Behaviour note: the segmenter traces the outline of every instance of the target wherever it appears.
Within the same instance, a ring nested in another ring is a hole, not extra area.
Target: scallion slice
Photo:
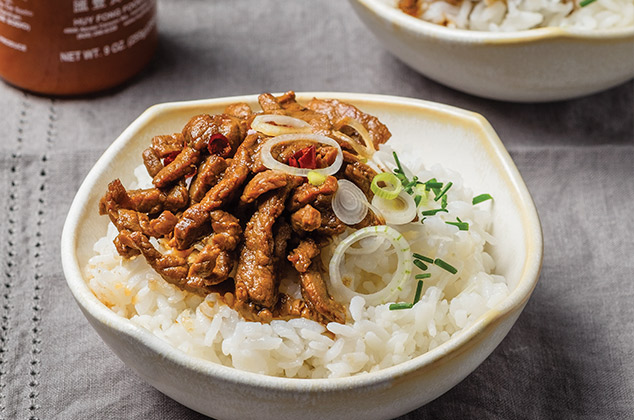
[[[426,182],[425,185],[426,190],[438,189],[443,187],[444,184],[441,182],[436,182],[436,180],[437,179],[433,178],[432,179]]]
[[[464,222],[457,217],[457,221],[455,222],[451,222],[447,221],[444,223],[458,227],[460,231],[468,231],[469,229],[469,224],[466,222]]]
[[[582,0],[579,4],[580,7],[584,7],[587,6],[597,0]]]
[[[434,199],[434,201],[437,201],[443,197],[451,187],[453,184],[452,182],[448,182],[440,192]]]
[[[494,198],[490,195],[485,193],[477,196],[473,198],[472,203],[474,205],[475,205],[488,200],[492,200]]]
[[[415,277],[416,280],[420,280],[424,279],[429,278],[431,277],[431,273],[422,273],[420,274],[416,274]]]
[[[399,194],[403,188],[402,184],[397,176],[391,173],[384,172],[376,175],[373,179],[370,186],[373,193],[378,196],[384,199],[391,200],[395,199]]]
[[[414,266],[415,265],[422,270],[427,270],[428,267],[427,266],[423,261],[416,259],[414,259],[413,262]]]
[[[390,310],[396,310],[409,309],[413,307],[414,306],[410,303],[406,303],[402,302],[400,303],[396,303],[390,304],[389,309]]]
[[[457,269],[441,259],[437,258],[436,260],[435,258],[434,264],[443,269],[451,273],[451,274],[455,274],[457,273]]]
[[[424,216],[433,216],[440,212],[448,212],[448,210],[441,208],[440,209],[436,209],[428,210],[421,212],[421,215]]]
[[[307,177],[310,184],[316,186],[322,185],[325,181],[327,177],[323,174],[319,172],[315,171],[311,171],[307,173]]]
[[[423,284],[423,280],[419,280],[417,286],[414,299],[413,304],[414,305],[419,301],[421,296]]]
[[[433,259],[422,255],[417,253],[413,253],[413,257],[416,259],[418,259],[428,263],[433,264],[434,262],[434,260]]]

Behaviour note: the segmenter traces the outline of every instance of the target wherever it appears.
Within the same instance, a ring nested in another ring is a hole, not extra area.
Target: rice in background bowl
[[[355,11],[386,49],[418,72],[438,82],[467,93],[491,99],[520,102],[541,102],[570,99],[598,92],[621,84],[634,77],[634,25],[628,24],[632,18],[623,14],[625,26],[608,29],[587,29],[597,24],[595,17],[588,21],[584,16],[602,5],[595,2],[579,11],[579,25],[572,27],[540,27],[535,29],[506,31],[480,30],[469,30],[447,27],[411,16],[398,9],[395,2],[384,0],[349,0]],[[466,16],[462,16],[455,21],[466,22]],[[481,25],[494,25],[485,21]],[[521,24],[511,25],[520,29]],[[613,7],[609,15],[614,16]],[[538,4],[543,0],[534,0]],[[608,0],[604,4],[613,4]]]
[[[423,20],[452,28],[466,29],[482,31],[522,31],[536,28],[557,27],[584,30],[604,30],[634,27],[634,0],[603,0],[585,1],[569,0],[463,0],[455,1],[433,0],[420,0],[416,8],[409,8],[405,6],[416,2],[400,0],[383,0],[386,4],[396,8],[402,5],[402,10]]]
[[[243,101],[256,104],[255,96],[225,98],[158,105],[149,109],[130,126],[103,155],[85,179],[72,204],[62,234],[62,262],[68,285],[84,315],[114,353],[147,382],[170,397],[195,410],[218,419],[260,418],[264,419],[297,418],[387,419],[403,414],[441,395],[468,375],[491,353],[511,328],[527,302],[538,280],[542,256],[542,234],[536,210],[520,174],[489,124],[479,115],[443,105],[412,99],[376,95],[337,93],[298,93],[298,100],[308,100],[313,97],[336,98],[352,103],[370,113],[379,116],[391,129],[395,138],[417,139],[422,131],[438,142],[425,150],[425,161],[431,166],[444,163],[451,169],[458,169],[475,191],[488,191],[495,197],[493,235],[499,240],[492,254],[497,264],[496,271],[507,277],[510,295],[461,334],[428,352],[396,366],[365,374],[342,378],[296,380],[250,373],[189,356],[123,317],[117,315],[97,299],[88,286],[83,270],[94,253],[93,244],[107,232],[107,221],[94,212],[104,189],[112,178],[122,173],[130,174],[121,181],[131,182],[138,157],[152,133],[178,130],[193,114],[221,112],[228,103]],[[396,141],[395,148],[406,148],[410,145]]]

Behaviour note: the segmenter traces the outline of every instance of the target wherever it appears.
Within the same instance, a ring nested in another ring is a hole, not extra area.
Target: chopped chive
[[[458,270],[446,262],[438,258],[434,260],[434,264],[447,271],[451,273],[452,274],[456,274]]]
[[[417,208],[419,206],[422,199],[422,196],[420,195],[416,195],[415,197],[414,195],[414,201]]]
[[[433,264],[434,260],[433,259],[422,255],[417,253],[413,253],[413,257],[417,259],[421,260],[425,262]]]
[[[425,184],[425,189],[428,190],[434,189],[437,188],[442,188],[444,184],[441,182],[436,182],[434,178],[433,180],[427,181]]]
[[[415,277],[416,280],[420,280],[424,279],[429,278],[431,277],[431,273],[422,273],[420,274],[416,274]]]
[[[469,230],[469,224],[466,222],[464,222],[457,217],[457,222],[449,222],[447,221],[444,223],[458,227],[460,231],[465,231]]]
[[[431,216],[435,215],[440,212],[449,212],[445,209],[441,208],[440,209],[436,209],[428,210],[421,212],[421,215],[424,216]]]
[[[393,151],[393,156],[399,172],[404,175],[405,173],[398,157],[396,152]]]
[[[487,194],[482,194],[473,198],[472,203],[474,205],[475,205],[488,200],[492,200],[493,198],[491,195]]]
[[[389,305],[389,310],[394,310],[409,309],[413,307],[413,305],[409,303],[394,303]]]
[[[420,260],[416,259],[413,262],[417,267],[424,271],[425,270],[427,270],[427,265]]]
[[[446,194],[442,196],[441,203],[441,208],[445,209],[447,206],[448,199]]]
[[[419,280],[417,286],[413,303],[414,306],[420,299],[423,285],[423,281],[421,280]]]
[[[581,7],[584,7],[592,3],[597,0],[584,0],[579,3],[580,8]]]
[[[437,201],[445,195],[449,189],[453,184],[452,182],[448,182],[440,192],[434,199],[434,201]]]

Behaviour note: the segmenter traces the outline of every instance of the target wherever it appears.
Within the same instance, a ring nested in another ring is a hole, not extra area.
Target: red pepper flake
[[[305,148],[298,151],[291,156],[288,161],[289,166],[301,168],[312,169],[317,169],[316,154],[316,146],[309,146]]]
[[[219,156],[225,158],[229,157],[231,153],[231,146],[227,138],[221,133],[218,133],[211,136],[208,145],[208,150],[210,154]]]
[[[173,162],[180,153],[179,151],[175,151],[170,153],[164,158],[163,162],[164,166],[166,166]]]

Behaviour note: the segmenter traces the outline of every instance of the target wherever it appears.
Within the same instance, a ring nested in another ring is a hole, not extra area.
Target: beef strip
[[[157,218],[150,221],[150,226],[156,237],[166,236],[172,232],[175,226],[178,221],[178,219],[172,212],[168,211],[163,211]]]
[[[378,173],[368,165],[360,161],[359,157],[347,151],[343,151],[344,167],[339,171],[339,175],[343,172],[344,177],[352,182],[361,189],[369,200],[371,200],[373,196],[371,189],[371,184],[373,179]]]
[[[187,283],[191,287],[211,286],[225,281],[229,276],[234,266],[235,258],[232,251],[235,249],[239,242],[242,229],[237,218],[230,214],[221,210],[217,210],[210,213],[211,224],[214,234],[209,236],[203,241],[205,245],[201,251],[194,257],[189,269]]]
[[[338,187],[337,180],[334,176],[328,176],[322,184],[318,186],[313,185],[309,183],[304,183],[294,190],[289,202],[289,210],[293,212],[298,210],[307,204],[311,204],[316,201],[323,201],[327,197],[332,197],[336,192]],[[329,203],[328,198],[325,201]]]
[[[416,17],[420,16],[421,7],[420,0],[399,0],[398,6],[403,12],[412,16]]]
[[[291,216],[291,225],[293,229],[297,232],[309,232],[313,231],[321,226],[322,222],[321,218],[321,214],[319,211],[309,204],[306,204],[305,206],[295,212]]]
[[[202,199],[212,186],[216,184],[227,167],[227,161],[223,158],[217,155],[209,155],[199,166],[196,174],[192,181],[189,190],[190,199],[192,203],[199,203]]]
[[[186,281],[188,270],[187,259],[177,255],[164,255],[154,248],[147,236],[139,232],[132,232],[125,230],[121,230],[118,236],[120,242],[127,247],[135,249],[141,252],[150,266],[165,280],[182,288],[186,288]]]
[[[292,189],[301,181],[296,177],[289,176],[289,181],[285,187],[270,192],[263,196],[258,208],[249,221],[244,232],[244,238],[236,276],[236,298],[241,307],[251,311],[255,308],[272,308],[275,304],[277,297],[278,284],[276,276],[274,252],[275,242],[273,236],[273,227],[276,221],[285,209],[285,202]]]
[[[330,237],[335,236],[343,233],[346,229],[347,225],[340,221],[337,217],[332,209],[329,207],[320,209],[321,217],[321,226],[313,231],[321,236]]]
[[[360,122],[368,131],[376,149],[381,144],[386,142],[391,136],[391,134],[387,127],[383,124],[375,117],[361,111],[353,105],[334,99],[318,99],[314,98],[305,106],[309,109],[322,115],[326,115],[333,126],[340,124],[346,118],[354,119]]]
[[[118,178],[108,185],[108,190],[100,202],[100,214],[108,214],[109,211],[117,209],[128,209],[150,214],[155,214],[167,210],[175,212],[186,206],[188,202],[188,196],[187,189],[180,183],[174,186],[166,192],[156,188],[137,190],[131,190],[127,191]]]
[[[220,114],[211,116],[207,114],[194,116],[185,126],[182,132],[187,146],[199,151],[206,149],[213,134],[221,134],[225,136],[231,146],[232,151],[231,155],[236,152],[246,133],[246,126],[245,122],[235,117],[224,114]]]
[[[187,206],[189,199],[189,194],[184,182],[181,181],[165,191],[161,189],[155,188],[136,190],[129,190],[127,192],[133,205],[133,209],[150,214],[155,214],[165,210],[176,212]]]
[[[289,91],[276,98],[272,95],[267,93],[259,96],[258,100],[264,112],[270,114],[279,114],[286,115],[306,121],[311,125],[314,132],[319,134],[328,135],[332,129],[332,125],[327,115],[314,111],[303,106],[296,102],[294,91]]]
[[[194,174],[201,159],[201,152],[191,147],[185,147],[175,158],[172,162],[162,168],[154,177],[152,182],[156,187],[161,188],[165,187],[178,180],[187,176]]]
[[[282,293],[280,293],[272,314],[275,319],[284,319],[286,320],[301,317],[313,320],[322,324],[326,324],[328,321],[312,307],[307,304],[303,299],[296,299]]]
[[[306,272],[300,274],[302,290],[302,294],[307,304],[329,321],[341,323],[345,323],[346,319],[346,312],[343,306],[337,302],[329,295],[326,284],[314,262]]]
[[[240,103],[236,103],[228,105],[225,110],[224,113],[228,115],[242,120],[246,120],[250,118],[253,114],[251,107],[246,103],[242,102]]]
[[[201,202],[190,207],[184,212],[174,230],[174,240],[178,249],[185,249],[204,232],[204,225],[208,218],[208,213],[219,208],[224,204],[230,201],[246,180],[249,173],[249,165],[251,161],[251,156],[260,139],[259,135],[254,134],[246,137],[244,141],[239,147],[235,154],[230,166],[227,167],[220,181],[213,186],[206,194],[201,201]]]
[[[292,251],[288,258],[300,275],[302,290],[302,296],[306,301],[308,306],[311,307],[329,321],[345,323],[346,313],[344,308],[331,297],[328,293],[326,285],[318,269],[318,263],[316,259],[319,254],[319,248],[313,240],[309,238],[300,242],[299,246]]]
[[[161,160],[153,149],[150,147],[143,151],[142,156],[144,164],[149,175],[152,177],[156,176],[164,166]]]
[[[248,204],[253,202],[260,196],[269,191],[280,188],[286,185],[289,178],[287,174],[281,171],[273,170],[266,170],[268,171],[258,173],[247,183],[240,198],[241,204]]]
[[[300,273],[305,273],[308,269],[312,262],[312,260],[320,254],[320,249],[312,238],[306,238],[300,242],[300,243],[288,256],[288,261],[290,261],[295,269]]]

